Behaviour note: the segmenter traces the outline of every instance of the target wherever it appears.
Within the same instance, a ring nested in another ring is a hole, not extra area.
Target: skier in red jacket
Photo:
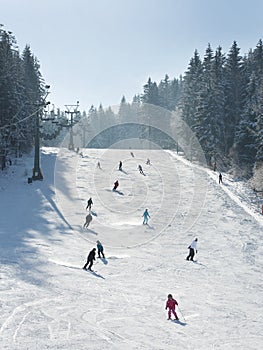
[[[165,307],[166,311],[168,307],[168,320],[171,320],[171,314],[172,312],[175,318],[175,320],[179,320],[179,319],[176,313],[175,309],[176,305],[178,305],[177,301],[174,299],[173,298],[171,294],[169,294],[168,297],[168,299],[166,303],[166,309]]]

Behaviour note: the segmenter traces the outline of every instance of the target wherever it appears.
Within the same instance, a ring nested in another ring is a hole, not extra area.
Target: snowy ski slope
[[[262,328],[263,278],[262,217],[250,201],[246,201],[234,182],[223,173],[224,185],[218,185],[218,175],[209,170],[191,164],[173,152],[137,150],[133,159],[128,150],[105,150],[83,149],[83,157],[65,149],[43,148],[42,153],[42,166],[44,181],[27,184],[27,178],[31,173],[33,158],[17,160],[16,164],[0,174],[0,211],[1,215],[0,236],[1,247],[0,292],[1,311],[0,318],[0,349],[17,350],[70,349],[107,349],[112,350],[133,349],[152,350],[187,349],[260,349],[263,341]],[[107,261],[96,260],[93,274],[82,270],[88,252],[94,247],[98,238],[104,245]],[[172,293],[179,303],[178,315],[181,323],[167,322],[167,313],[164,309],[168,292]],[[195,237],[199,237],[197,262],[186,261],[187,247]],[[91,196],[93,200],[93,220],[88,229],[82,229],[86,213],[86,201]],[[151,216],[148,226],[142,224],[142,214],[147,207]],[[118,179],[120,184],[119,189],[123,194],[112,192],[113,182]],[[123,172],[118,171],[118,164],[121,159],[123,163]],[[141,164],[146,176],[141,175],[137,168]],[[145,164],[147,158],[151,159],[151,167]],[[102,170],[95,167],[100,160]]]

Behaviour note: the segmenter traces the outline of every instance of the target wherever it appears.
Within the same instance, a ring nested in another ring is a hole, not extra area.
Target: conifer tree
[[[144,93],[143,93],[141,98],[144,103],[152,104],[155,105],[159,105],[159,97],[158,88],[156,82],[152,82],[151,78],[149,78],[147,82],[144,86],[143,89],[144,89]]]
[[[248,84],[246,90],[246,102],[243,111],[241,115],[240,121],[236,128],[234,150],[233,155],[235,163],[241,167],[246,170],[248,175],[252,169],[257,151],[256,147],[257,131],[256,133],[258,103],[257,84],[257,80],[255,74],[256,73],[252,73]]]
[[[232,46],[227,57],[225,67],[225,92],[226,96],[225,107],[225,116],[224,120],[225,130],[225,152],[227,155],[233,145],[236,127],[239,123],[243,105],[244,89],[244,82],[243,69],[242,58],[239,53],[240,49],[237,45],[236,41],[234,41]]]

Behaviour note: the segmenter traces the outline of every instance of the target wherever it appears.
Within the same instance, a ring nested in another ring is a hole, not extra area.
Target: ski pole
[[[178,308],[184,321],[185,322],[186,322],[185,318],[181,310],[177,304],[177,306]]]

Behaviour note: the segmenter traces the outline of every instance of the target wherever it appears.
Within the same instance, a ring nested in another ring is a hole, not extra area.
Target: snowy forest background
[[[81,138],[81,147],[106,148],[124,138],[149,138],[154,142],[158,139],[163,148],[177,148],[175,141],[155,130],[150,130],[146,105],[150,104],[163,108],[163,113],[175,111],[187,124],[198,138],[210,166],[215,160],[222,170],[232,171],[236,176],[248,179],[255,190],[263,191],[263,42],[259,40],[257,46],[241,57],[239,45],[234,41],[228,53],[224,53],[220,46],[214,51],[209,44],[202,59],[196,49],[184,75],[170,79],[167,73],[160,82],[155,82],[150,77],[143,87],[143,92],[135,95],[131,102],[127,102],[123,95],[118,110],[114,110],[110,107],[106,108],[101,105],[97,108],[93,106],[87,111],[76,113],[74,122],[80,121]],[[41,132],[42,144],[46,146],[58,146],[68,131],[69,121],[65,112],[53,107],[44,107],[43,98],[45,91],[45,81],[41,74],[39,62],[27,45],[20,54],[14,35],[0,26],[0,158],[3,171],[9,158],[21,156],[23,152],[29,152],[34,144],[35,124],[36,116],[41,117]],[[109,129],[87,143],[87,136],[91,130],[99,132],[107,127]],[[128,124],[134,113],[143,126]],[[122,125],[117,128],[110,127],[117,123]],[[162,113],[158,113],[161,122]]]

